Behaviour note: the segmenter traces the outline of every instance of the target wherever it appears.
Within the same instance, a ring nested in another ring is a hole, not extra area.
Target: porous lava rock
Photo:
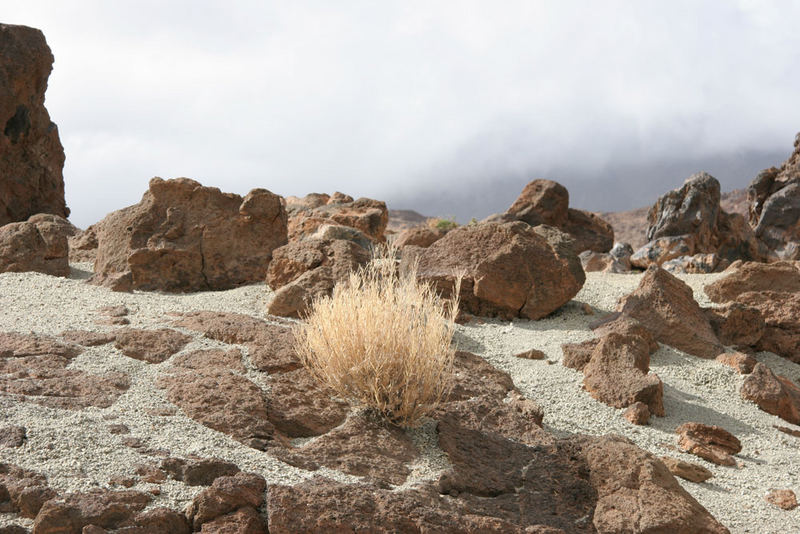
[[[800,260],[800,133],[795,138],[793,154],[778,168],[772,167],[760,172],[750,184],[747,190],[747,197],[749,204],[749,221],[757,237],[768,247],[770,260]]]
[[[749,374],[753,372],[755,365],[759,362],[752,356],[738,352],[726,352],[716,357],[716,361],[717,361],[734,369],[740,374]]]
[[[7,224],[0,227],[0,272],[27,272],[32,271],[57,276],[68,276],[70,272],[68,253],[67,229],[71,226],[69,222],[55,215],[37,214],[26,221]]]
[[[675,431],[679,436],[678,446],[681,450],[700,457],[718,465],[732,466],[736,465],[736,460],[731,456],[743,450],[740,441],[729,432],[719,426],[702,424],[695,422],[688,422],[679,426]]]
[[[46,89],[54,58],[40,30],[24,26],[0,24],[0,90],[0,227],[11,223],[24,221],[37,213],[49,213],[65,218],[69,216],[69,210],[66,206],[64,192],[63,167],[65,158],[57,127],[52,121],[44,105]]]
[[[622,416],[631,423],[635,425],[646,425],[649,421],[650,415],[650,411],[647,405],[644,402],[638,401],[628,406]]]
[[[461,275],[460,309],[473,315],[494,316],[506,319],[517,317],[535,320],[547,316],[575,296],[585,282],[585,275],[574,249],[572,239],[562,232],[552,227],[544,226],[532,227],[522,222],[484,223],[462,227],[452,230],[428,248],[411,248],[417,253],[412,256],[404,253],[400,271],[407,271],[418,257],[417,275],[420,281],[432,284],[445,298],[453,294],[457,278]]]
[[[0,447],[13,448],[21,447],[25,442],[27,438],[27,432],[25,427],[17,425],[12,425],[10,426],[0,427]]]
[[[670,457],[665,456],[660,458],[671,472],[674,475],[689,481],[698,483],[703,482],[713,477],[713,473],[707,469],[697,464]]]
[[[266,482],[263,477],[253,473],[240,472],[233,476],[223,476],[216,479],[211,486],[198,494],[187,508],[186,515],[194,531],[198,531],[208,523],[243,509],[251,509],[255,511],[265,503]]]
[[[756,342],[750,345],[757,350],[773,352],[795,362],[800,362],[800,261],[781,261],[770,264],[743,263],[730,270],[730,274],[706,286],[704,291],[714,303],[734,303],[758,311],[764,323],[763,333]],[[746,327],[742,332],[747,332],[750,327]]]
[[[404,230],[398,234],[393,243],[399,249],[409,246],[416,246],[425,248],[431,245],[443,237],[447,233],[444,230],[431,228],[428,226],[418,226]]]
[[[569,194],[564,186],[551,180],[537,179],[527,184],[518,197],[505,213],[498,218],[503,221],[522,221],[532,226],[546,225],[555,227],[570,235],[575,241],[574,246],[577,253],[587,250],[598,252],[607,252],[613,247],[614,235],[612,226],[593,213],[569,208]]]
[[[240,470],[236,465],[218,458],[203,458],[195,456],[190,456],[186,458],[171,457],[163,459],[160,465],[160,469],[166,473],[172,478],[183,482],[191,486],[208,486],[212,484],[217,477],[224,476],[232,476],[237,474]]]
[[[156,177],[150,180],[149,187],[138,204],[111,213],[94,226],[98,244],[92,284],[178,292],[228,289],[245,284],[263,281],[274,249],[287,243],[287,216],[280,197],[264,189],[254,189],[244,197],[204,186],[188,178],[165,180]]]
[[[384,233],[388,223],[388,212],[385,202],[367,198],[360,198],[356,200],[349,196],[338,192],[332,195],[312,193],[302,198],[290,197],[286,198],[286,208],[289,215],[288,228],[289,241],[295,241],[300,240],[317,232],[320,227],[326,224],[336,224],[351,227],[359,230],[375,243],[381,243],[385,241]]]
[[[36,534],[54,534],[86,532],[86,527],[94,526],[109,530],[132,525],[133,518],[152,501],[152,495],[134,490],[113,491],[105,490],[93,490],[80,493],[72,493],[59,498],[54,498],[45,502],[35,519],[33,530]]]
[[[293,347],[294,341],[294,334],[291,328],[246,315],[234,313],[205,311],[187,312],[174,321],[172,325],[200,332],[207,338],[233,344],[242,344],[247,348],[250,361],[257,370],[269,373],[289,371],[299,368],[301,364]]]
[[[693,297],[692,289],[678,278],[657,266],[654,265],[648,268],[635,291],[619,300],[616,310],[639,321],[649,330],[658,341],[693,355],[705,358],[714,358],[725,350],[714,332],[708,319]]]
[[[721,306],[714,308],[706,308],[704,311],[713,329],[722,344],[727,346],[744,347],[755,347],[764,335],[766,325],[763,316],[757,308],[741,304],[737,302],[729,302]]]
[[[191,337],[175,330],[164,328],[152,330],[126,328],[115,331],[115,348],[120,349],[125,356],[151,363],[161,363],[180,350],[191,341]]]
[[[346,281],[351,273],[367,263],[371,257],[368,251],[354,242],[340,239],[335,240],[306,239],[292,242],[276,250],[267,273],[266,282],[275,293],[267,309],[268,314],[287,317],[300,317],[306,314],[311,302],[315,297],[329,296],[336,284]]]
[[[771,490],[765,497],[766,501],[784,510],[792,510],[798,506],[797,498],[793,490],[786,489],[780,490]]]
[[[36,334],[0,333],[0,395],[8,395],[25,401],[38,403],[50,407],[73,409],[80,409],[90,406],[105,408],[111,406],[122,393],[128,389],[130,382],[128,376],[122,373],[112,372],[96,375],[68,367],[73,358],[84,350],[76,345],[67,345],[59,342],[53,338]]]
[[[721,269],[734,260],[761,260],[764,256],[763,247],[742,215],[726,213],[720,206],[720,185],[717,179],[705,172],[700,172],[689,177],[680,188],[668,192],[661,196],[648,212],[647,244],[637,250],[631,258],[632,265],[645,268],[681,258],[670,265],[671,269],[683,272],[709,272]]]
[[[25,518],[35,518],[44,503],[57,496],[57,492],[50,488],[44,475],[12,464],[0,463],[0,511],[7,513],[16,513]]]
[[[752,373],[743,382],[740,391],[741,397],[757,404],[760,409],[777,416],[793,424],[800,424],[800,388],[786,377],[777,375],[766,365],[762,363],[756,363]]]
[[[99,346],[113,342],[116,338],[116,334],[111,332],[98,332],[86,330],[70,330],[59,333],[59,337],[67,342],[84,346],[89,347]]]

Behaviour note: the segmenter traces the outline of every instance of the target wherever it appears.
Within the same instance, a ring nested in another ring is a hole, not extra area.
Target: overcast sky
[[[387,200],[391,208],[412,208],[430,215],[456,214],[462,220],[504,210],[529,180],[540,176],[560,181],[569,188],[572,206],[600,211],[632,208],[652,203],[661,192],[679,186],[690,173],[706,169],[720,179],[724,190],[745,186],[760,168],[779,163],[790,153],[795,133],[800,131],[800,2],[755,0],[619,1],[320,1],[71,1],[0,0],[0,21],[42,28],[56,59],[45,103],[58,126],[67,157],[64,172],[72,222],[84,228],[108,212],[138,202],[151,176],[193,178],[207,185],[242,194],[257,186],[285,195],[338,191]]]

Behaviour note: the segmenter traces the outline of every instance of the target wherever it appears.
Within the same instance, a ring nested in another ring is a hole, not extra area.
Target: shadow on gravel
[[[93,272],[89,270],[85,270],[79,267],[72,265],[70,267],[70,274],[68,278],[74,280],[87,280],[92,276]]]

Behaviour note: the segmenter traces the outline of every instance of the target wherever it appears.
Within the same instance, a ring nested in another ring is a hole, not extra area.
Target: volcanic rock
[[[288,317],[299,317],[305,315],[312,300],[316,297],[330,295],[337,284],[348,280],[351,273],[370,260],[369,252],[354,242],[340,239],[332,241],[313,239],[294,241],[276,250],[266,278],[268,286],[276,292],[267,310],[269,314]]]
[[[73,493],[60,498],[51,499],[44,504],[36,517],[33,530],[37,534],[79,533],[86,527],[91,526],[112,529],[128,526],[136,514],[144,509],[153,498],[150,494],[129,490],[120,491],[94,490],[83,493]]]
[[[632,293],[620,299],[617,310],[640,321],[651,332],[658,341],[699,357],[712,358],[724,351],[707,318],[693,297],[692,289],[682,281],[657,266],[651,266],[644,275],[638,288]]]
[[[791,490],[787,489],[781,490],[771,490],[765,497],[766,501],[784,510],[791,510],[797,507],[798,505],[795,493]]]
[[[607,252],[613,247],[614,237],[612,226],[593,213],[568,208],[569,196],[567,189],[560,184],[550,180],[537,179],[527,184],[512,206],[499,218],[504,221],[523,221],[532,226],[546,225],[555,227],[570,235],[574,240],[574,246],[577,253],[587,250],[598,252]]]
[[[0,333],[0,394],[14,396],[26,401],[35,402],[46,406],[71,409],[80,409],[88,406],[107,407],[114,403],[121,393],[128,389],[130,382],[126,374],[118,373],[108,373],[101,375],[94,375],[78,370],[67,368],[71,360],[82,351],[78,346],[62,344],[51,338],[34,334]]]
[[[0,447],[13,448],[21,447],[24,443],[26,439],[26,428],[22,426],[12,425],[13,426],[0,427]]]
[[[233,476],[223,476],[216,479],[210,487],[200,493],[187,508],[186,515],[193,529],[197,531],[205,524],[223,516],[244,508],[258,509],[265,501],[266,482],[263,477],[252,473],[245,473],[241,472]]]
[[[728,266],[727,260],[721,260],[717,254],[713,253],[701,253],[691,256],[683,256],[673,259],[661,263],[661,267],[666,270],[673,273],[704,274],[721,271]]]
[[[36,213],[49,213],[66,218],[69,214],[64,195],[63,167],[65,158],[56,125],[52,122],[44,105],[47,83],[54,59],[41,31],[23,26],[0,24],[0,74],[0,172],[0,227],[11,223],[25,221]]]
[[[671,472],[674,475],[689,481],[699,483],[709,479],[713,477],[713,473],[700,465],[688,462],[671,457],[664,456],[660,458]]]
[[[444,230],[431,228],[427,226],[418,226],[404,230],[394,239],[394,244],[399,250],[406,246],[417,246],[426,248],[442,238],[446,233]]]
[[[59,337],[67,342],[84,346],[89,347],[99,346],[113,342],[116,337],[116,333],[106,332],[97,332],[85,330],[70,330],[59,333]]]
[[[648,424],[650,416],[650,411],[647,405],[644,402],[638,401],[628,406],[628,407],[623,414],[623,417],[634,425],[644,425]]]
[[[70,262],[95,262],[97,254],[97,250],[98,244],[95,224],[82,231],[79,230],[68,237],[69,253],[69,258]]]
[[[698,456],[718,465],[733,466],[737,464],[732,456],[742,450],[741,444],[737,438],[721,427],[692,422],[688,422],[678,427],[675,432],[679,435],[678,445],[681,450]]]
[[[777,416],[793,424],[800,424],[800,388],[786,377],[775,375],[769,367],[762,363],[757,363],[753,371],[743,382],[740,393],[743,398],[752,401],[758,405],[760,409]]]
[[[272,375],[269,382],[270,390],[267,402],[268,417],[270,422],[281,432],[292,438],[318,436],[338,426],[344,421],[349,409],[348,404],[342,400],[337,398],[332,390],[322,385],[304,367],[291,371]]]
[[[190,369],[199,370],[209,369],[216,367],[233,371],[240,373],[245,373],[246,369],[242,361],[242,354],[240,350],[235,348],[226,350],[218,349],[209,349],[192,351],[175,356],[171,362],[173,366],[188,370]]]
[[[204,523],[200,532],[204,534],[267,534],[267,526],[264,519],[254,507],[242,507],[237,510]]]
[[[767,264],[754,262],[746,262],[741,264],[735,269],[731,269],[729,275],[705,286],[704,291],[712,302],[723,303],[736,300],[741,294],[749,292],[761,292],[766,291],[795,293],[800,292],[800,262],[790,261],[781,261]]]
[[[46,478],[39,473],[6,463],[0,463],[0,511],[17,513],[21,516],[27,518],[35,518],[44,503],[58,495],[48,486]]]
[[[724,345],[746,347],[756,346],[763,336],[765,331],[765,321],[760,312],[757,308],[743,305],[736,302],[730,302],[720,307],[703,309],[716,335]]]
[[[550,314],[575,296],[585,282],[585,275],[568,236],[554,228],[543,226],[533,228],[522,222],[506,223],[484,223],[462,227],[450,231],[441,239],[426,249],[418,249],[419,265],[417,275],[420,280],[432,284],[446,297],[453,293],[457,277],[463,275],[460,294],[460,309],[475,315],[496,316],[507,319],[519,317],[535,320]],[[400,270],[407,270],[415,260],[404,254]]]
[[[323,224],[314,233],[307,236],[303,236],[303,239],[328,240],[326,241],[341,240],[350,241],[363,248],[368,251],[374,246],[374,242],[360,230],[352,227],[338,224]]]
[[[450,402],[466,400],[471,398],[486,395],[499,399],[504,399],[510,391],[514,390],[514,384],[509,374],[494,367],[484,359],[474,354],[464,351],[456,351],[453,366],[453,386],[445,401]]]
[[[209,187],[187,178],[168,180],[153,178],[140,203],[112,213],[96,225],[98,247],[92,283],[108,285],[129,277],[132,288],[175,292],[226,289],[263,280],[274,249],[286,243],[286,213],[278,196],[264,189],[254,189],[244,198]]]
[[[514,355],[516,358],[536,360],[542,360],[546,358],[545,354],[541,350],[535,349],[530,349]]]
[[[191,456],[185,459],[172,457],[162,460],[160,469],[167,473],[176,480],[182,481],[191,486],[208,486],[212,484],[217,477],[224,476],[232,476],[241,471],[235,464],[216,458],[200,458]]]
[[[164,328],[156,330],[147,330],[126,328],[115,332],[115,348],[121,350],[123,354],[129,357],[151,363],[161,363],[174,354],[182,350],[185,345],[191,341],[191,337],[175,330]]]
[[[756,359],[750,355],[738,352],[726,352],[716,357],[716,361],[717,361],[734,369],[740,374],[748,374],[752,373],[756,364],[758,363]]]
[[[589,250],[585,250],[579,256],[583,268],[585,272],[600,272],[623,273],[630,271],[630,262],[627,263],[627,266],[617,260],[614,256],[609,253],[601,253]]]
[[[562,344],[561,347],[563,355],[562,364],[567,367],[582,371],[591,359],[592,354],[595,348],[599,344],[599,339],[593,339],[578,343]]]
[[[793,154],[778,168],[773,167],[760,172],[750,184],[747,193],[749,204],[749,221],[759,239],[767,245],[771,259],[800,259],[800,133],[795,138]]]
[[[646,269],[651,265],[661,265],[666,262],[690,256],[695,249],[694,238],[691,236],[666,236],[649,242],[641,247],[631,256],[630,260],[632,265],[637,268]]]
[[[286,198],[286,209],[289,215],[288,228],[289,241],[295,241],[315,233],[322,226],[326,224],[336,224],[351,227],[359,230],[375,243],[381,243],[385,241],[384,233],[388,222],[388,210],[384,202],[366,198],[360,198],[354,201],[351,197],[336,192],[332,197],[319,194],[311,194],[299,199],[292,197]]]
[[[0,227],[0,272],[25,272],[32,271],[57,276],[68,276],[70,272],[68,260],[68,251],[67,236],[64,232],[64,228],[71,225],[65,220],[53,215],[38,214],[23,222],[10,223]]]

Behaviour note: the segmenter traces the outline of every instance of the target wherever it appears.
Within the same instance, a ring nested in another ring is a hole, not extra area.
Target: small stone
[[[661,459],[673,475],[677,476],[689,481],[699,483],[709,479],[713,477],[713,473],[709,470],[697,464],[677,459],[673,457],[663,456]]]
[[[581,309],[585,316],[586,315],[594,315],[595,313],[593,308],[587,303],[582,303],[581,305]]]
[[[795,437],[800,438],[800,430],[797,430],[777,425],[773,425],[773,427],[782,432]]]
[[[112,477],[109,481],[109,485],[118,485],[122,486],[126,488],[130,488],[135,485],[136,481],[130,477],[121,476],[117,475]]]
[[[717,361],[734,369],[740,374],[748,374],[752,373],[755,366],[758,362],[752,356],[739,352],[735,352],[733,353],[722,353],[716,357],[716,361]]]
[[[2,428],[0,428],[0,447],[16,448],[22,446],[27,438],[25,427],[15,425]]]
[[[797,507],[798,505],[795,493],[791,490],[787,489],[781,490],[771,490],[765,497],[766,501],[784,510],[791,510]]]
[[[626,409],[622,416],[634,425],[645,425],[649,423],[650,413],[648,406],[644,403],[640,401],[637,401]]]
[[[130,432],[129,428],[123,424],[113,424],[108,426],[109,433],[116,435],[125,434],[129,434]]]
[[[532,349],[516,354],[515,357],[518,358],[536,360],[542,360],[546,357],[543,351],[536,349]]]
[[[718,465],[735,466],[736,462],[731,455],[740,452],[742,448],[739,440],[726,430],[720,427],[693,422],[689,422],[677,427],[676,432],[679,436],[678,446],[685,452],[691,453]]]

